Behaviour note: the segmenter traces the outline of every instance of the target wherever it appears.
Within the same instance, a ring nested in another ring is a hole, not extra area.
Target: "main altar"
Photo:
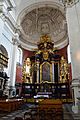
[[[63,57],[65,56],[60,56],[58,53],[58,49],[56,48],[54,48],[54,44],[51,39],[51,37],[47,35],[44,35],[40,37],[40,41],[38,43],[38,49],[34,51],[34,55],[29,58],[26,59],[24,63],[23,70],[23,86],[22,90],[23,90],[22,94],[26,96],[30,95],[30,97],[31,97],[38,94],[42,92],[42,94],[51,93],[50,98],[51,96],[55,98],[69,98],[70,96],[69,78],[68,65],[67,60]]]

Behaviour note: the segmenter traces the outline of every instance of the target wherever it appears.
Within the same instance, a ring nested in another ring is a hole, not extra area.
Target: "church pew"
[[[39,104],[38,111],[40,115],[38,116],[41,118],[41,114],[40,114],[42,110],[43,112],[44,110],[43,114],[44,112],[45,120],[50,120],[48,119],[53,120],[53,119],[56,120],[62,120],[63,118],[63,113],[62,102],[60,100],[46,99],[39,102]]]
[[[10,112],[14,110],[15,110],[20,107],[21,104],[23,104],[23,100],[21,99],[7,99],[5,100],[0,100],[0,110]]]

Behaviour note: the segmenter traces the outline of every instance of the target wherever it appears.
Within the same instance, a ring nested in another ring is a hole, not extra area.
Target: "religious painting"
[[[41,72],[40,77],[41,82],[51,82],[51,64],[47,62],[45,62],[42,64],[41,65],[40,74]]]

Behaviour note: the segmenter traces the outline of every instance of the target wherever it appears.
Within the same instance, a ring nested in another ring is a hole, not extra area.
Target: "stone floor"
[[[15,111],[11,113],[3,113],[5,114],[1,113],[3,114],[0,113],[0,120],[15,120],[13,119],[17,116],[23,117],[23,116],[25,112],[24,110],[19,110]]]
[[[80,112],[75,114],[72,112],[72,104],[65,104],[64,106],[63,104],[63,108],[64,112],[63,110],[64,114],[64,120],[76,120],[80,120]],[[72,119],[70,119],[70,118],[71,118]]]
[[[11,112],[11,113],[4,112],[0,111],[0,120],[14,120],[14,118],[19,116],[22,117],[23,117],[25,112],[27,111],[25,110],[31,109],[29,108],[35,106],[31,104],[27,104],[27,105],[22,106],[19,110]],[[63,115],[64,119],[62,120],[80,120],[80,118],[78,114],[75,118],[75,116],[72,112],[71,110],[71,106],[69,103],[68,105],[66,104],[64,105],[63,106]]]
[[[27,110],[34,106],[33,104],[28,104],[26,105],[27,104],[24,105],[16,111],[10,112],[11,113],[0,111],[0,120],[14,120],[15,117],[23,117],[25,112],[27,111],[25,110]]]
[[[69,105],[71,104],[66,105],[68,104],[64,104],[63,107],[63,112],[64,120],[74,120],[74,119],[71,112],[69,111],[67,106],[68,106],[70,107],[68,108],[71,109],[71,106],[70,106]]]

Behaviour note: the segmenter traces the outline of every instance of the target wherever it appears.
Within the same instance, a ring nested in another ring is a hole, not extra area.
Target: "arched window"
[[[23,49],[19,48],[17,50],[17,63],[21,65],[22,65],[22,50]]]
[[[68,58],[68,63],[71,63],[71,56],[70,52],[70,48],[69,44],[67,48]]]
[[[0,47],[0,52],[6,56],[7,57],[8,57],[8,53],[5,47],[1,44]]]

